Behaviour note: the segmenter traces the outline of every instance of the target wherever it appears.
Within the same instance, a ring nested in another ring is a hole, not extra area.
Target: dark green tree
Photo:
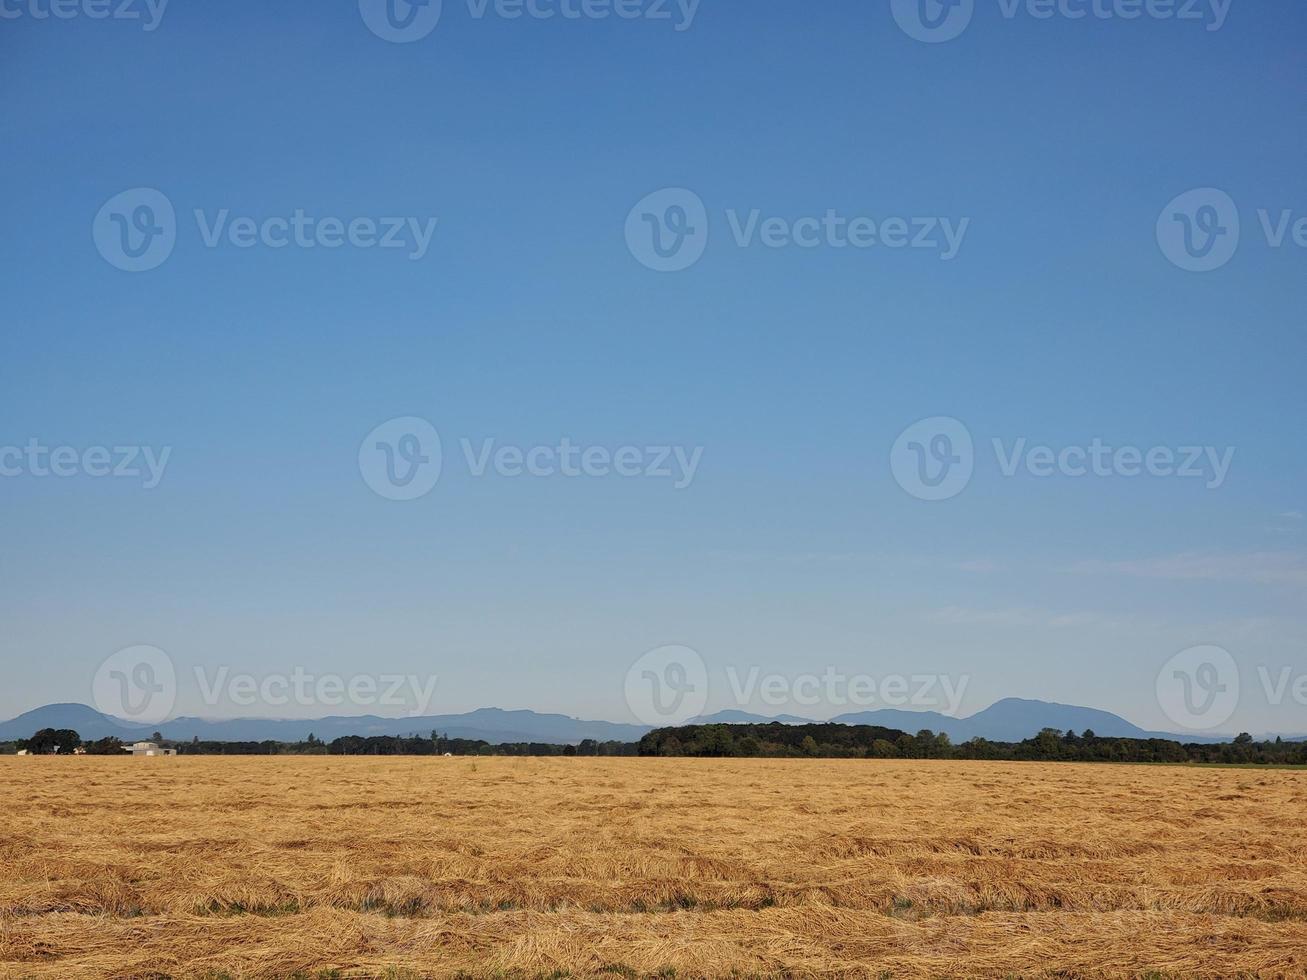
[[[65,729],[59,730],[48,728],[36,732],[31,739],[20,742],[19,747],[26,748],[31,754],[71,754],[75,748],[81,745],[81,739],[76,731]]]

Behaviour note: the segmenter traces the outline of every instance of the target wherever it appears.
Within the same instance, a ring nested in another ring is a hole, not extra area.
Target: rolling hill
[[[183,717],[144,727],[76,703],[56,703],[37,708],[0,723],[0,742],[26,738],[42,728],[73,729],[88,741],[114,735],[124,740],[145,739],[156,730],[173,740],[258,741],[301,741],[311,733],[325,741],[347,735],[428,735],[434,730],[453,738],[480,739],[493,743],[513,742],[574,743],[584,740],[636,742],[652,728],[648,726],[576,719],[564,715],[484,707],[467,713],[388,718],[371,715],[326,717],[308,720],[243,718],[220,720]],[[977,737],[1012,743],[1032,736],[1044,728],[1082,732],[1089,728],[1102,737],[1163,738],[1184,742],[1213,743],[1228,741],[1230,737],[1146,731],[1109,711],[1030,699],[1005,698],[963,719],[934,712],[890,708],[841,714],[829,721],[851,725],[870,725],[916,733],[923,728],[946,733],[954,743]],[[731,708],[691,720],[688,724],[806,724],[815,720],[792,715],[765,716]]]

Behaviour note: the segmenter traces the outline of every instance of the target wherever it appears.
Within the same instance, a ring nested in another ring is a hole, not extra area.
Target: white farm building
[[[139,741],[123,748],[133,756],[143,756],[176,755],[176,750],[171,748],[161,748],[156,742],[143,741]]]

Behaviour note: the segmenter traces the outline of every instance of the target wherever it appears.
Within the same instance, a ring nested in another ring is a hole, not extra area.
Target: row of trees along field
[[[1050,761],[1307,765],[1307,742],[1255,741],[1245,733],[1228,743],[1210,744],[1184,743],[1173,740],[1100,737],[1087,730],[1080,734],[1049,729],[1015,744],[975,738],[955,746],[946,734],[923,730],[914,735],[885,727],[826,724],[787,725],[771,724],[693,725],[659,729],[646,734],[638,743],[586,740],[576,745],[529,742],[493,744],[483,740],[450,738],[434,731],[428,736],[345,736],[326,743],[311,734],[301,742],[168,741],[156,732],[151,740],[189,755],[320,755],[603,756],[838,758],[973,759],[1005,761]],[[32,754],[74,754],[79,748],[87,754],[121,755],[125,745],[115,737],[84,742],[76,731],[45,729],[26,739],[4,746],[0,751],[26,750]]]
[[[1099,737],[1089,730],[1080,734],[1049,729],[1018,743],[993,742],[979,737],[955,746],[946,734],[923,730],[914,735],[883,727],[830,724],[791,725],[767,724],[681,726],[656,730],[645,735],[638,744],[641,756],[884,758],[929,759],[974,759],[1026,761],[1140,762],[1307,765],[1307,742],[1255,741],[1245,733],[1228,743],[1210,744],[1183,743],[1172,740]]]
[[[598,742],[592,739],[584,740],[577,745],[529,742],[492,744],[482,740],[439,737],[434,731],[430,739],[415,737],[373,736],[369,737],[347,736],[333,740],[328,747],[329,754],[354,755],[453,755],[562,756],[633,756],[638,754],[638,743],[625,743],[617,741]]]
[[[92,741],[83,741],[76,731],[69,729],[57,729],[47,728],[36,732],[30,739],[21,739],[12,744],[14,752],[24,750],[32,754],[73,754],[80,750],[86,754],[121,755],[124,747],[120,738],[108,737]]]
[[[493,744],[483,740],[454,738],[432,731],[429,736],[344,736],[327,743],[310,733],[305,740],[296,742],[260,741],[168,740],[157,731],[149,739],[163,747],[176,749],[178,754],[199,755],[398,755],[619,756],[636,756],[639,744],[585,739],[577,745],[529,742]],[[124,755],[127,745],[116,736],[85,742],[76,731],[68,729],[42,729],[30,738],[0,744],[0,752],[26,751],[32,754],[78,754]]]

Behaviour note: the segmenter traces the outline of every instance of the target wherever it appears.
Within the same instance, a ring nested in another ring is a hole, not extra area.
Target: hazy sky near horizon
[[[355,3],[168,2],[152,31],[140,20],[39,16],[47,0],[8,0],[0,27],[4,304],[1,454],[0,717],[56,700],[92,703],[95,672],[116,650],[148,643],[175,665],[177,714],[402,714],[385,706],[205,702],[203,690],[240,675],[436,675],[429,712],[521,707],[627,721],[627,672],[646,651],[674,643],[697,650],[708,670],[708,705],[826,717],[885,703],[801,703],[805,675],[885,677],[940,674],[963,686],[960,714],[1010,695],[1104,707],[1148,728],[1175,730],[1156,689],[1171,657],[1194,645],[1219,645],[1236,663],[1240,697],[1216,730],[1307,732],[1292,680],[1307,673],[1307,439],[1303,433],[1307,219],[1307,7],[1294,0],[1238,0],[1203,19],[1037,16],[1023,4],[981,0],[959,37],[927,44],[900,27],[887,0],[704,0],[695,7],[631,0],[632,18],[506,17],[504,8],[446,0],[433,31],[406,44],[382,40]],[[383,422],[423,418],[439,433],[442,467],[429,494],[400,501],[374,490],[388,438],[402,472],[414,444]],[[104,254],[162,217],[112,200],[139,187],[157,190],[176,211],[172,251],[155,269],[126,271]],[[149,447],[160,477],[95,476],[94,446],[131,468],[115,447]],[[1238,208],[1238,249],[1219,267],[1190,272],[1169,234],[1217,235],[1188,260],[1216,262],[1234,230],[1222,200]],[[322,244],[354,220],[394,218],[397,247]],[[509,446],[556,470],[591,447],[590,475],[522,475]],[[754,670],[783,678],[783,703],[735,695]],[[73,476],[43,475],[32,446],[77,450]],[[948,500],[920,499],[965,456],[971,476]],[[676,243],[689,265],[677,272],[652,269]],[[633,476],[597,473],[621,447]],[[1291,678],[1276,704],[1260,678]],[[1204,187],[1229,195],[1174,203]]]

